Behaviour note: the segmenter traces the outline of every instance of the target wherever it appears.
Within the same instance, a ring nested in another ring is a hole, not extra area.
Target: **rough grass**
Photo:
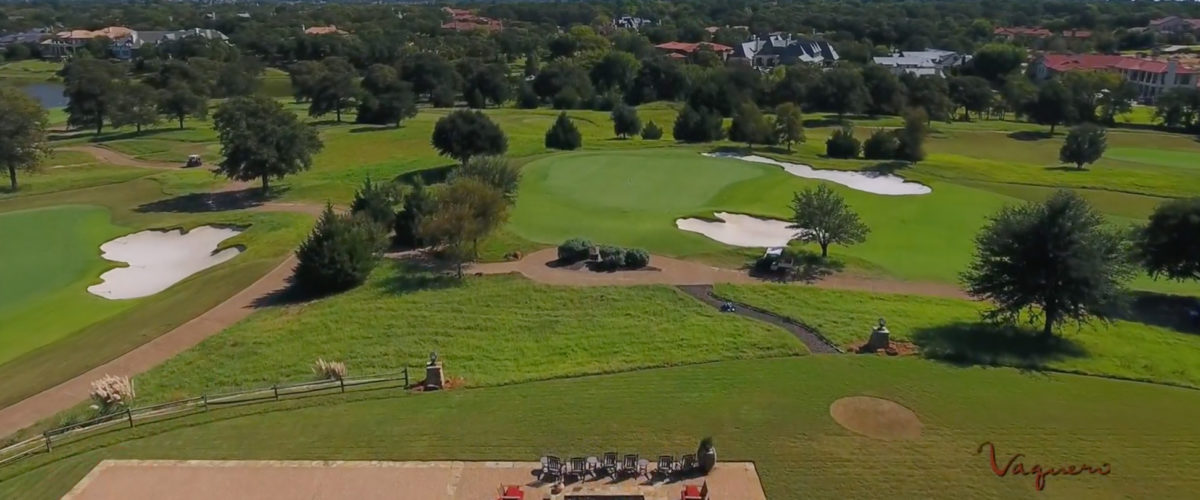
[[[463,282],[388,262],[374,273],[367,284],[350,292],[321,300],[263,311],[137,378],[139,397],[154,401],[189,394],[258,386],[310,376],[309,365],[320,357],[345,361],[351,375],[394,371],[407,363],[418,368],[433,350],[445,359],[449,376],[462,377],[467,385],[477,386],[731,359],[804,354],[805,348],[786,331],[735,316],[723,315],[670,287],[550,287],[515,277],[470,278]]]
[[[703,436],[713,436],[720,460],[754,460],[768,498],[1190,498],[1198,482],[1192,472],[1200,465],[1200,443],[1195,438],[1195,415],[1200,413],[1200,393],[1192,390],[1068,375],[1028,373],[1006,368],[960,368],[913,359],[837,356],[811,356],[789,359],[740,361],[421,395],[403,395],[392,389],[220,410],[101,434],[0,471],[0,498],[57,499],[103,458],[184,459],[398,460],[531,460],[548,453],[568,456],[616,451],[650,456],[691,452]],[[913,410],[923,422],[922,437],[912,441],[883,441],[852,434],[830,419],[829,404],[852,394],[889,398]],[[978,448],[982,442],[994,442],[1000,467],[1018,452],[1025,468],[1110,463],[1110,475],[1049,476],[1044,491],[1035,491],[1033,475],[996,477]],[[452,357],[446,362],[452,376],[456,366]]]
[[[0,368],[0,406],[10,404],[114,358],[196,316],[254,282],[290,252],[311,227],[311,216],[282,213],[237,212],[194,214],[137,209],[153,201],[169,198],[174,190],[204,189],[211,180],[205,172],[170,172],[127,182],[41,195],[0,200],[0,220],[17,220],[21,226],[39,228],[3,232],[5,244],[0,244],[0,268],[22,274],[17,291],[33,286],[46,288],[30,295],[34,302],[21,302],[13,309],[4,311],[0,334],[6,340]],[[86,289],[102,271],[113,264],[100,260],[98,245],[114,236],[149,228],[192,227],[207,224],[245,225],[248,229],[225,243],[246,246],[246,251],[233,260],[197,274],[154,296],[139,299],[112,301],[87,294]],[[43,230],[49,226],[41,216],[30,219],[25,214],[55,214],[63,206],[87,206],[88,217],[81,214],[79,224],[63,222],[62,231]],[[19,261],[57,270],[43,273],[45,283],[27,277],[23,268],[13,267]],[[36,237],[43,241],[42,247],[27,245],[25,236]],[[56,243],[68,243],[70,248],[55,248]]]
[[[1176,330],[1135,321],[1118,320],[1110,324],[1067,325],[1057,341],[1045,342],[1031,332],[1001,331],[980,322],[983,304],[962,300],[904,295],[829,290],[810,287],[781,285],[717,285],[718,293],[731,299],[786,315],[814,328],[838,344],[845,346],[864,344],[879,318],[886,318],[893,339],[918,343],[926,355],[960,362],[1040,367],[1065,371],[1187,385],[1200,388],[1200,332]],[[1181,309],[1174,313],[1183,317],[1186,313]],[[1131,320],[1144,320],[1132,314]]]

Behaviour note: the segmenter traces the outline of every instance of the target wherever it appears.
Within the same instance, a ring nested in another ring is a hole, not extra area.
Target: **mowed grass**
[[[802,344],[786,331],[757,322],[720,313],[670,287],[555,287],[535,284],[522,278],[503,276],[467,279],[463,282],[407,269],[407,265],[387,263],[375,272],[367,284],[348,293],[312,302],[265,310],[136,378],[140,398],[153,401],[309,378],[311,363],[320,358],[345,361],[352,374],[395,372],[407,364],[418,371],[433,350],[446,360],[447,374],[472,387],[730,359],[798,355],[806,352]]]
[[[479,460],[532,460],[549,453],[565,456],[596,454],[609,450],[651,456],[692,452],[701,436],[713,436],[720,460],[754,460],[768,498],[1191,498],[1200,482],[1192,472],[1200,465],[1194,418],[1200,411],[1200,393],[1192,390],[1069,375],[1029,373],[1005,368],[960,368],[914,359],[837,356],[810,356],[786,359],[739,361],[429,394],[404,395],[390,389],[221,410],[115,431],[58,446],[55,451],[0,470],[0,497],[25,500],[59,498],[102,459]],[[907,441],[877,440],[854,434],[831,420],[829,407],[837,398],[866,395],[891,399],[913,410],[924,423],[920,439]],[[1109,464],[1109,475],[1047,476],[1044,492],[1035,491],[1033,475],[998,477],[990,470],[988,453],[976,453],[982,442],[993,442],[1000,467],[1018,452],[1024,469]],[[455,374],[454,358],[446,357],[448,374]]]
[[[96,281],[98,273],[117,264],[105,261],[100,256],[99,245],[129,230],[112,225],[108,211],[100,206],[62,205],[53,207],[13,212],[0,212],[0,234],[6,235],[0,241],[0,284],[0,316],[6,319],[0,323],[0,364],[31,350],[55,341],[90,323],[119,312],[132,303],[127,301],[111,301],[88,294],[83,288]]]
[[[885,318],[893,339],[918,343],[926,355],[966,362],[1043,368],[1096,375],[1110,376],[1200,387],[1200,335],[1133,321],[1117,320],[1110,324],[1065,325],[1059,342],[1043,342],[1031,331],[1014,334],[997,332],[980,321],[984,304],[964,300],[906,295],[831,290],[789,285],[740,285],[722,284],[717,286],[718,294],[736,301],[760,307],[792,318],[817,330],[837,344],[856,347],[865,343],[879,318]]]
[[[206,189],[210,174],[203,172],[166,172],[127,182],[32,196],[20,196],[0,201],[0,220],[20,220],[18,230],[3,232],[5,242],[0,245],[0,267],[20,274],[15,290],[38,287],[34,302],[22,302],[5,310],[0,327],[5,347],[0,365],[0,406],[8,405],[114,358],[199,315],[249,285],[279,263],[311,229],[311,217],[303,214],[251,212],[188,213],[160,212],[150,203],[173,197],[172,192]],[[192,276],[158,294],[140,299],[113,301],[87,294],[86,287],[96,282],[104,269],[118,264],[102,261],[98,247],[103,241],[138,230],[180,227],[189,228],[208,223],[244,226],[248,230],[224,243],[245,246],[247,251],[232,260]],[[26,214],[56,213],[62,207],[90,207],[88,217],[72,215],[57,225],[42,218],[28,219]],[[8,267],[27,260],[54,269],[39,273],[47,279],[31,278],[24,267]],[[43,242],[40,247],[25,243],[36,238]],[[53,278],[71,273],[73,281]],[[2,280],[4,293],[9,294],[8,280]],[[55,247],[56,242],[70,245],[69,249]]]

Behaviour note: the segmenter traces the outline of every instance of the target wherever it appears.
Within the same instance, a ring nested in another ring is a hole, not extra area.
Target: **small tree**
[[[362,187],[356,192],[351,207],[351,213],[363,217],[374,222],[384,229],[390,229],[394,225],[395,211],[398,195],[397,190],[391,185],[372,182],[371,178],[367,177],[364,181]]]
[[[1075,118],[1076,113],[1070,92],[1058,79],[1053,79],[1041,85],[1038,91],[1036,98],[1028,103],[1024,113],[1037,123],[1050,126],[1050,134],[1053,135],[1058,124],[1069,122]]]
[[[536,93],[531,86],[527,84],[523,84],[519,89],[517,95],[517,107],[524,109],[536,109],[540,104],[540,98]]]
[[[1089,123],[1084,123],[1072,128],[1068,134],[1059,152],[1059,158],[1062,162],[1075,164],[1078,169],[1082,170],[1084,165],[1093,163],[1101,158],[1107,147],[1106,136],[1106,130],[1102,127]]]
[[[801,111],[799,107],[790,102],[781,104],[775,108],[775,112],[774,131],[776,142],[781,143],[786,145],[788,152],[791,152],[793,143],[803,143],[805,140],[805,136]]]
[[[863,143],[862,152],[864,158],[874,160],[890,160],[895,158],[900,146],[895,133],[882,129],[878,129]]]
[[[1181,280],[1187,279],[1200,280],[1200,198],[1167,201],[1159,205],[1150,217],[1147,225],[1138,232],[1137,248],[1140,259],[1145,269],[1153,276],[1165,276],[1170,279]]]
[[[321,61],[322,68],[315,80],[309,111],[309,115],[313,117],[323,116],[331,112],[335,113],[337,122],[341,122],[342,110],[351,105],[358,95],[358,90],[355,85],[356,71],[349,61],[340,57],[328,57]]]
[[[199,119],[206,118],[208,109],[208,102],[206,97],[196,92],[193,87],[182,82],[174,81],[167,88],[161,91],[159,99],[159,109],[161,113],[176,119],[180,129],[184,129],[184,119],[190,116]]]
[[[451,157],[465,164],[470,157],[478,155],[503,155],[507,150],[507,138],[501,129],[480,111],[457,110],[437,121],[432,136],[432,144],[442,155]]]
[[[927,113],[923,108],[911,108],[904,113],[904,128],[896,132],[899,145],[896,155],[897,158],[915,163],[924,160],[925,156],[924,143],[928,134],[927,124],[929,120]]]
[[[861,145],[858,139],[854,137],[854,131],[852,127],[847,126],[833,132],[830,137],[826,142],[827,156],[834,158],[857,158],[861,149]]]
[[[40,165],[42,160],[50,151],[47,141],[46,130],[48,120],[46,111],[37,101],[12,87],[0,86],[0,166],[8,170],[11,191],[16,191],[18,187],[17,170],[32,171]]]
[[[562,111],[550,129],[546,132],[545,139],[545,147],[553,149],[568,150],[573,150],[581,147],[581,134],[573,123],[567,116],[565,112]]]
[[[159,96],[155,89],[144,83],[131,81],[119,86],[111,119],[113,126],[118,128],[127,125],[134,125],[137,132],[141,132],[143,127],[155,124],[159,121],[159,111],[157,104]]]
[[[454,171],[454,176],[474,178],[499,190],[510,204],[515,202],[520,181],[521,175],[520,169],[506,158],[501,156],[478,156],[472,158],[465,164]]]
[[[850,208],[842,197],[824,184],[819,184],[816,188],[808,189],[794,194],[791,206],[793,213],[792,224],[788,227],[798,230],[797,236],[801,241],[815,242],[820,246],[822,259],[828,256],[828,246],[835,243],[848,245],[865,241],[869,229],[860,219],[857,213]]]
[[[638,134],[642,129],[642,125],[638,116],[636,109],[627,105],[622,103],[616,104],[611,113],[614,126],[614,133],[622,138],[627,138],[630,136]]]
[[[750,147],[756,143],[762,144],[770,141],[773,129],[761,112],[757,105],[748,101],[739,105],[734,112],[729,132],[729,139],[733,141],[744,142]]]
[[[457,275],[461,280],[463,264],[476,256],[478,240],[485,237],[507,220],[508,204],[500,191],[474,178],[462,177],[451,181],[437,194],[435,207],[432,212],[420,220],[419,234],[423,240],[440,247],[439,251],[455,265]]]
[[[659,140],[662,136],[662,129],[653,121],[649,121],[642,130],[641,135],[644,140]]]
[[[674,124],[673,133],[676,140],[686,142],[709,142],[721,139],[723,135],[722,125],[723,119],[720,113],[707,107],[694,108],[690,105],[686,105],[678,115]]]
[[[341,292],[362,284],[378,262],[378,255],[382,242],[378,228],[363,219],[334,212],[331,205],[327,205],[311,234],[296,252],[298,263],[294,272],[295,283],[301,290],[311,294],[323,294]]]
[[[311,166],[311,156],[321,150],[323,145],[315,130],[300,121],[296,115],[284,109],[281,104],[266,96],[235,97],[222,104],[214,116],[214,124],[221,142],[223,159],[219,165],[219,172],[232,179],[246,181],[261,178],[263,193],[269,192],[269,178],[278,178],[307,169]]]
[[[431,193],[418,176],[403,195],[403,208],[395,213],[394,232],[394,244],[403,247],[419,247],[422,243],[419,233],[420,222],[423,217],[433,211],[434,205],[434,200]]]
[[[1046,201],[1005,208],[995,215],[976,238],[975,258],[962,278],[970,295],[994,305],[984,316],[991,320],[1012,323],[1025,314],[1030,322],[1042,321],[1042,335],[1051,336],[1056,327],[1069,320],[1084,322],[1094,316],[1105,320],[1114,309],[1113,305],[1124,293],[1122,283],[1131,274],[1126,253],[1116,232],[1106,229],[1103,216],[1097,212],[1080,196],[1070,191],[1060,190]]]

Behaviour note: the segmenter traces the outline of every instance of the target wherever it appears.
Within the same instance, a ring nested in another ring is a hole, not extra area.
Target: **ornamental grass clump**
[[[347,368],[343,362],[335,361],[327,361],[322,358],[317,360],[312,367],[313,372],[321,378],[327,380],[344,380],[347,373]]]
[[[90,397],[93,402],[92,408],[102,415],[114,412],[131,405],[135,396],[134,386],[128,377],[120,376],[107,375],[91,383]]]

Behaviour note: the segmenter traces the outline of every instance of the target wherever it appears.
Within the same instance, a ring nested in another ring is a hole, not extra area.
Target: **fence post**
[[[404,386],[406,389],[410,386],[409,375],[408,365],[405,365],[404,368],[403,372],[404,376],[404,382],[405,380]]]
[[[48,431],[47,431],[42,434],[44,435],[43,436],[45,441],[46,449],[47,453],[51,452],[52,448],[51,443],[51,438]]]
[[[130,428],[134,428],[134,423],[132,417],[131,408],[127,406],[126,412]]]
[[[205,394],[202,395],[202,400],[204,411],[208,412],[208,408],[207,395]]]
[[[272,388],[274,392],[274,399],[278,401],[279,399],[278,389],[277,384],[275,385],[273,385]]]
[[[341,391],[343,393],[345,392],[344,379],[342,378],[338,378]]]

